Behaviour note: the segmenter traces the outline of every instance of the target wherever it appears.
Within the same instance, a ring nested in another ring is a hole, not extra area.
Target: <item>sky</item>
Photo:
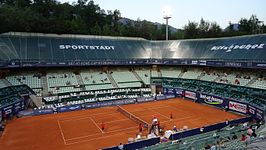
[[[165,6],[171,8],[171,17],[172,17],[169,21],[169,25],[178,28],[182,28],[190,21],[194,21],[199,22],[202,17],[205,20],[213,22],[217,22],[222,28],[226,28],[228,26],[229,22],[236,23],[242,18],[250,18],[251,15],[254,14],[262,21],[266,24],[266,0],[94,0],[95,4],[98,4],[102,9],[107,10],[113,10],[117,9],[120,10],[122,17],[130,18],[131,19],[136,20],[138,19],[161,23],[165,23],[165,20],[163,18],[163,9]],[[58,0],[61,2],[69,2],[71,3],[78,0]]]

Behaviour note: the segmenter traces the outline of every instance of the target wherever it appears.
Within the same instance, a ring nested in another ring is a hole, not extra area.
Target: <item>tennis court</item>
[[[17,119],[10,121],[0,141],[0,149],[13,150],[45,150],[49,149],[68,150],[80,150],[97,149],[117,145],[121,142],[126,143],[129,137],[135,138],[138,131],[138,123],[119,111],[117,106],[109,107],[85,110],[49,115],[30,117]],[[121,106],[123,109],[144,122],[151,123],[152,117],[156,116],[165,130],[170,129],[175,125],[179,128],[186,126],[189,128],[199,127],[225,121],[226,119],[231,120],[243,117],[242,116],[207,106],[191,102],[191,101],[180,99],[172,99],[169,100],[145,103],[126,105]],[[106,130],[102,131],[100,126],[103,121],[106,126]],[[170,119],[170,113],[173,113],[173,119]]]

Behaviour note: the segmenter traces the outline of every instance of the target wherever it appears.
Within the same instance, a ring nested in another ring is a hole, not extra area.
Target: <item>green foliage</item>
[[[233,24],[229,23],[228,27],[224,30],[221,29],[219,25],[215,22],[208,22],[203,19],[201,19],[199,23],[195,22],[191,22],[189,21],[187,25],[184,26],[184,38],[189,38],[187,39],[194,38],[209,38],[220,37],[235,36],[260,33],[266,32],[265,27],[265,26],[260,24],[259,19],[254,15],[253,15],[249,18],[251,19],[241,18],[238,24],[239,26],[238,30],[234,29]]]
[[[13,31],[18,32],[33,32],[46,33],[69,34],[89,34],[96,35],[119,36],[142,37],[146,39],[159,40],[165,40],[165,25],[157,25],[146,20],[131,21],[127,23],[120,22],[121,14],[119,10],[112,11],[108,10],[106,11],[102,9],[92,0],[79,0],[71,4],[67,3],[61,3],[56,0],[0,0],[0,33]],[[226,36],[232,36],[256,33],[259,26],[261,30],[264,34],[266,31],[266,27],[259,25],[258,18],[253,14],[250,19],[242,18],[239,22],[239,31],[234,31],[230,23],[226,31],[223,31],[217,23],[213,22],[209,22],[201,19],[199,23],[195,22],[189,22],[185,25],[183,30],[177,30],[177,32],[172,32],[169,29],[169,39],[173,40],[187,38],[202,38]]]
[[[202,18],[200,21],[200,23],[194,22],[189,22],[184,28],[184,38],[208,38],[219,37],[221,35],[222,31],[222,30],[219,25],[215,22],[208,22],[206,21]]]
[[[198,23],[194,22],[191,22],[189,21],[188,25],[185,25],[184,30],[184,37],[187,38],[199,38],[200,36],[200,29],[198,27]]]

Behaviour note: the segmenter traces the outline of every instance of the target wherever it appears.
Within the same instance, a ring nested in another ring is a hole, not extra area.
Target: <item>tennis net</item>
[[[129,113],[128,111],[123,108],[119,106],[118,107],[117,111],[121,113],[125,116],[132,120],[133,121],[139,124],[140,122],[142,124],[144,128],[149,129],[149,124],[143,120],[133,114]]]

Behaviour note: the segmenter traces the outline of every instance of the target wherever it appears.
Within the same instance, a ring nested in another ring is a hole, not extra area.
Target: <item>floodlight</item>
[[[171,17],[172,9],[170,6],[166,5],[167,6],[164,6],[162,10],[163,10],[163,18],[166,19],[166,40],[168,40],[168,21]]]

